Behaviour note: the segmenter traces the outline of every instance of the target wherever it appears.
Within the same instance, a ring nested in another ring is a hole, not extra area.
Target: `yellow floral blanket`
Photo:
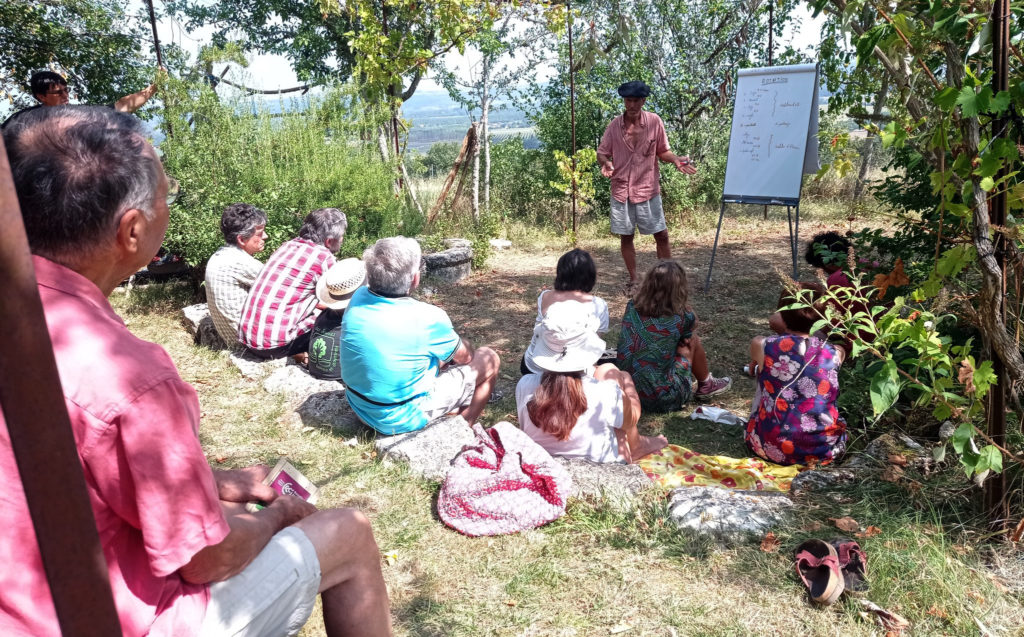
[[[781,466],[756,458],[735,458],[724,456],[705,456],[678,445],[669,445],[659,452],[646,457],[638,462],[649,478],[661,486],[668,488],[683,486],[704,485],[746,490],[788,491],[793,478],[806,467],[801,465]]]

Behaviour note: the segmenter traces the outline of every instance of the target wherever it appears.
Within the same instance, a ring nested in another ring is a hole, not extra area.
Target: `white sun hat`
[[[573,301],[557,302],[549,307],[542,322],[535,327],[534,336],[531,346],[534,364],[545,370],[555,372],[574,372],[586,370],[594,365],[602,356],[606,348],[606,343],[594,331],[590,314],[582,304]]]
[[[348,258],[337,262],[332,266],[317,280],[316,293],[318,300],[331,310],[342,310],[346,308],[354,292],[366,282],[366,273],[365,266],[361,260],[356,258]]]

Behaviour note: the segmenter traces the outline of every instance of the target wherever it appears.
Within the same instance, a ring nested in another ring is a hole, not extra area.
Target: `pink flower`
[[[771,444],[765,444],[764,449],[765,453],[769,459],[778,462],[783,462],[785,459],[785,455],[778,448]]]

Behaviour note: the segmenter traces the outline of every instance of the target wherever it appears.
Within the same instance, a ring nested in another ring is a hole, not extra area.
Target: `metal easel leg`
[[[792,210],[791,206],[787,204],[787,218],[789,234],[789,242],[791,250],[791,258],[794,270],[793,278],[796,279],[796,256],[794,238],[794,230]]]
[[[795,228],[793,238],[793,277],[795,281],[799,278],[798,271],[799,238],[799,218],[800,214],[799,209],[799,203],[797,203],[795,207]]]
[[[711,276],[719,239],[724,216],[725,202],[723,201],[720,208],[720,215],[710,261],[707,274],[704,290],[705,293],[709,292]]]

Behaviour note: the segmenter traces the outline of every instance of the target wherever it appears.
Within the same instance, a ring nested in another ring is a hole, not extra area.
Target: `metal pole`
[[[0,351],[0,407],[6,427],[0,431],[0,447],[9,447],[17,466],[21,485],[4,484],[4,488],[13,493],[23,489],[61,633],[65,636],[86,635],[122,635],[111,592],[107,566],[101,547],[44,316],[22,218],[3,141],[0,136],[0,228],[0,275],[6,284],[5,294],[0,295],[0,331],[7,339]],[[45,599],[38,599],[40,610],[48,603]],[[13,549],[25,551],[32,547],[22,546]]]
[[[567,2],[568,16],[568,27],[570,98],[571,144],[571,205],[573,240],[575,245],[577,228],[577,194],[576,171],[576,160],[575,156],[576,150],[575,105],[574,72],[573,37],[573,18],[571,0]]]
[[[160,67],[164,66],[162,59],[161,49],[157,33],[157,29],[154,8],[152,0],[147,0],[149,14],[152,30],[155,49],[157,60]]]
[[[768,9],[769,13],[768,26],[768,65],[769,67],[773,66],[773,40],[774,18],[774,0],[769,0]],[[768,217],[768,205],[766,204],[763,209],[763,217],[766,221]]]
[[[1009,0],[996,0],[993,5],[991,21],[992,27],[993,82],[992,90],[996,93],[1008,90],[1009,17],[1010,13]],[[1005,447],[1006,421],[1005,395],[1006,391],[1005,366],[999,355],[993,351],[993,371],[998,379],[989,392],[988,411],[988,432],[994,443]],[[990,477],[985,483],[985,503],[990,525],[995,531],[1006,531],[1008,516],[1005,474],[999,473]],[[990,201],[989,215],[991,225],[1005,226],[1007,203],[1007,188],[1000,187]],[[1006,259],[1005,238],[1000,231],[994,234],[995,253],[1000,267],[1003,290],[998,310],[1005,319]],[[992,123],[994,135],[1002,135],[1006,127],[1006,116],[999,116]],[[998,172],[1000,180],[1006,176],[1007,170],[1005,166]]]
[[[725,206],[725,202],[723,201],[720,207],[720,215],[717,228],[709,265],[704,288],[704,292],[707,293],[710,289],[710,282],[719,238],[724,216]]]
[[[799,280],[798,269],[799,239],[799,201],[795,206],[795,227],[792,250],[793,248],[793,274],[794,280]]]

